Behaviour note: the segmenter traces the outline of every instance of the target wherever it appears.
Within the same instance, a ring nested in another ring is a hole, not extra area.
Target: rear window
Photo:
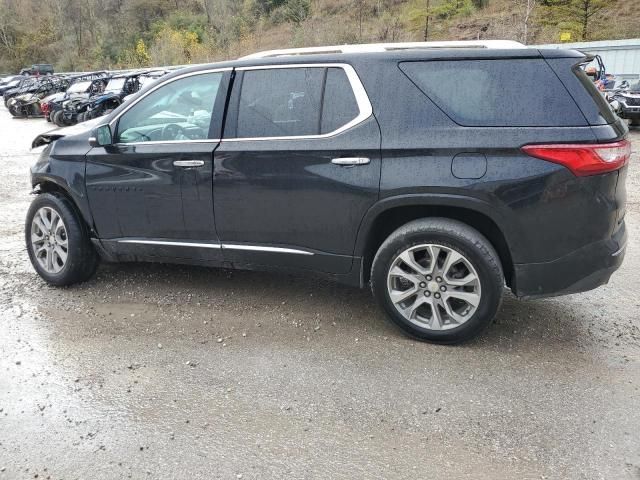
[[[320,68],[288,68],[248,71],[244,73],[239,107],[237,132],[239,137],[268,137],[313,135],[318,133],[320,123],[322,88],[324,70]]]
[[[505,60],[470,60],[402,62],[400,68],[424,94],[428,96],[440,109],[460,126],[520,126],[543,127],[585,125],[585,119],[564,86],[543,59],[509,59]]]
[[[360,114],[360,109],[345,69],[337,67],[298,67],[294,68],[268,68],[244,71],[237,114],[236,133],[237,138],[250,138],[312,136],[331,133],[345,126]]]

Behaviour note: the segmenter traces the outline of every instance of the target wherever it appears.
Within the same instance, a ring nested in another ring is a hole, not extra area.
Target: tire
[[[81,112],[77,114],[77,123],[81,123],[84,122],[86,113],[85,112]]]
[[[66,126],[62,120],[62,114],[63,116],[62,110],[56,110],[51,117],[51,121],[60,127],[64,127]]]
[[[28,211],[25,226],[25,240],[30,260],[37,273],[48,283],[55,286],[66,286],[85,281],[92,277],[96,270],[99,263],[99,258],[89,239],[88,229],[70,200],[59,194],[42,193],[33,200]],[[51,228],[55,231],[50,235],[46,228]]]
[[[640,127],[640,118],[633,118],[635,119],[630,119],[630,126],[636,127]]]
[[[371,276],[371,285],[373,293],[391,321],[406,334],[416,339],[441,344],[453,344],[469,340],[477,335],[491,323],[501,304],[504,282],[504,277],[499,256],[489,241],[476,230],[461,222],[444,218],[431,218],[412,221],[394,231],[381,245],[373,261]],[[432,260],[435,256],[437,269],[432,271]],[[410,268],[403,258],[407,259],[415,266]],[[449,258],[453,262],[447,265]],[[395,303],[392,299],[393,290]]]

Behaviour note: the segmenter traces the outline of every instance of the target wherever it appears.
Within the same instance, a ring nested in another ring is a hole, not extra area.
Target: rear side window
[[[344,70],[340,68],[329,68],[327,72],[322,113],[322,118],[321,133],[325,134],[334,131],[356,118],[359,113],[359,108],[354,94],[346,74]]]
[[[237,133],[238,137],[271,137],[313,135],[318,133],[320,122],[322,94],[322,85],[324,78],[324,68],[283,68],[281,69],[249,70],[244,73],[238,113]]]
[[[399,67],[417,86],[427,96],[456,123],[465,126],[520,126],[543,127],[585,125],[585,119],[564,86],[543,59],[509,59],[505,60],[470,60],[446,61],[402,62]]]
[[[268,68],[244,71],[237,113],[236,130],[236,138],[249,138],[310,136],[334,132],[359,116],[360,109],[345,69],[337,67],[299,67],[297,68]]]

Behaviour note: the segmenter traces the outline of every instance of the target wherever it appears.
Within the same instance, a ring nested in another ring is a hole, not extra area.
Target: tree
[[[361,43],[362,40],[363,26],[363,22],[367,13],[369,7],[368,0],[353,0],[352,5],[353,13],[355,16],[358,26],[358,38]]]
[[[590,39],[594,22],[598,17],[597,15],[613,5],[616,0],[548,0],[548,4],[547,11],[550,17],[547,21],[555,24],[563,30],[574,32],[581,40],[586,40]]]
[[[424,41],[428,41],[429,34],[430,18],[433,13],[430,0],[421,1],[414,3],[409,12],[409,20],[414,30],[420,30]]]
[[[309,15],[311,10],[311,6],[309,0],[289,0],[284,4],[285,12],[285,16],[287,20],[299,26]]]
[[[524,44],[528,44],[529,32],[530,26],[533,15],[535,9],[537,4],[537,0],[518,0],[518,5],[521,12],[522,26],[521,40]]]

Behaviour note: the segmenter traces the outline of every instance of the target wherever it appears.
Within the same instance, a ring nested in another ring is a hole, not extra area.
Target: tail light
[[[589,176],[614,171],[625,165],[629,160],[631,153],[630,141],[622,140],[614,143],[596,144],[560,144],[538,145],[527,145],[521,148],[528,155],[556,163],[565,166],[577,176]]]

